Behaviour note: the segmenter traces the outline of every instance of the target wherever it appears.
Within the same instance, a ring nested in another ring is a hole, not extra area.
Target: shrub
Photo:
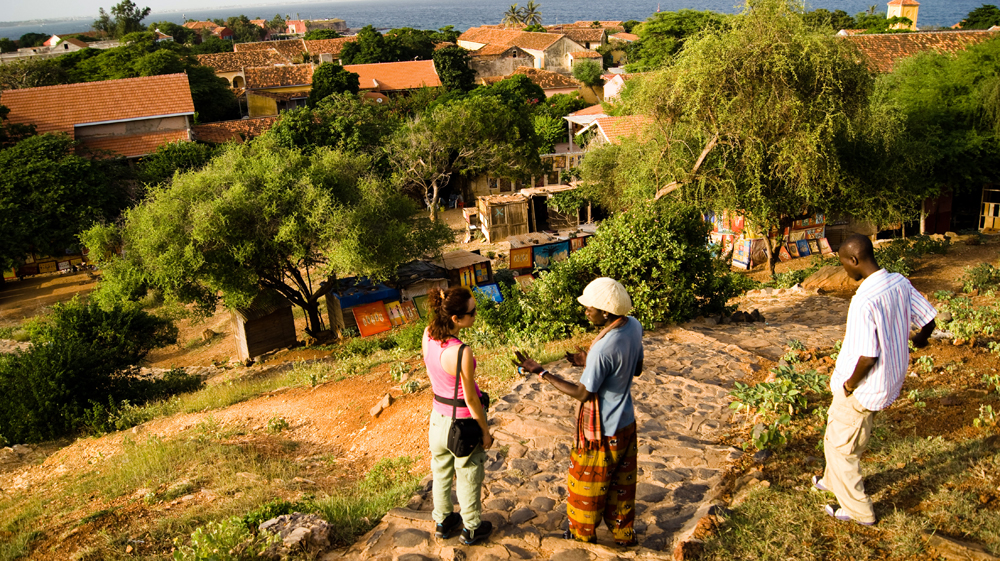
[[[961,279],[963,284],[963,292],[970,293],[976,290],[983,290],[997,287],[1000,283],[1000,269],[994,267],[988,263],[981,263],[973,267],[966,268]]]
[[[130,370],[152,350],[176,340],[177,330],[172,323],[137,309],[114,308],[106,312],[94,304],[84,304],[75,300],[67,304],[54,306],[51,316],[31,322],[27,328],[33,344],[28,351],[0,357],[0,396],[4,402],[0,410],[0,433],[16,442],[29,442],[52,438],[69,433],[83,425],[98,423],[93,416],[102,410],[91,411],[88,419],[84,414],[87,409],[94,409],[96,404],[116,403],[127,399],[145,401],[147,392],[157,397],[177,385],[189,388],[190,380],[173,377],[166,381],[154,381],[137,377]],[[103,411],[109,415],[112,407]]]

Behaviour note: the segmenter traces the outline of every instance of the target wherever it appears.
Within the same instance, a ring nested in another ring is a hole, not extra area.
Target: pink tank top
[[[441,365],[441,356],[444,350],[453,346],[463,344],[460,340],[453,337],[443,343],[430,338],[429,330],[425,329],[422,342],[422,347],[425,364],[432,386],[433,394],[452,399],[455,394],[456,377],[448,373]],[[435,400],[433,404],[433,411],[449,417],[452,413],[452,406],[441,403]],[[471,418],[471,413],[467,407],[456,407],[456,418]],[[464,399],[464,391],[460,382],[458,388],[458,399]],[[476,395],[482,395],[476,383]],[[466,354],[471,352],[470,348],[465,350]]]

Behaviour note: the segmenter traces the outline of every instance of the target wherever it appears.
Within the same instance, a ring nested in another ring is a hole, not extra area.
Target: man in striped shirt
[[[936,311],[903,275],[888,272],[877,265],[871,241],[863,236],[855,235],[848,238],[840,248],[839,258],[849,277],[862,281],[850,304],[844,340],[831,380],[833,400],[829,410],[824,443],[826,466],[822,479],[813,476],[813,484],[817,489],[834,492],[841,508],[826,505],[827,514],[841,520],[870,525],[876,522],[870,496],[866,496],[859,460],[869,442],[875,414],[891,405],[899,395],[906,375],[909,361],[908,340],[918,347],[924,347],[935,326]],[[910,324],[921,328],[910,337]]]

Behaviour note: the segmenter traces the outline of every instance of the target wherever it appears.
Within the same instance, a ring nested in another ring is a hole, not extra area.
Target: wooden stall
[[[561,230],[555,234],[544,232],[534,232],[517,236],[511,236],[507,238],[511,248],[510,253],[509,268],[519,274],[529,274],[536,269],[545,269],[555,262],[566,259],[571,253],[583,248],[586,244],[586,240],[596,232],[596,224],[584,224],[576,228]]]
[[[331,329],[335,332],[341,331],[346,328],[360,329],[352,309],[357,306],[361,306],[379,301],[390,302],[400,300],[400,294],[398,290],[383,284],[372,283],[370,279],[349,277],[336,280],[339,286],[325,296],[327,304],[327,314]]]
[[[265,292],[256,298],[249,308],[231,310],[238,357],[242,362],[273,350],[294,346],[297,342],[292,308],[292,304],[276,292]]]
[[[450,286],[460,285],[472,288],[476,286],[488,284],[494,282],[493,273],[490,259],[477,253],[461,250],[445,253],[441,258],[432,262],[446,271]]]
[[[525,188],[519,192],[528,199],[528,214],[529,232],[556,231],[577,228],[582,222],[580,217],[581,211],[586,213],[584,222],[591,223],[591,209],[589,203],[587,208],[567,213],[561,212],[550,206],[549,201],[557,193],[575,190],[577,186],[567,185],[548,185],[548,186]]]
[[[431,289],[438,288],[444,290],[448,288],[448,273],[444,268],[425,260],[415,260],[401,266],[397,269],[395,286],[399,289],[402,301],[412,301],[429,293]]]
[[[479,215],[479,225],[488,243],[494,243],[493,240],[503,240],[509,236],[523,234],[529,232],[528,213],[528,197],[518,194],[500,195],[480,196],[477,200],[477,207]]]

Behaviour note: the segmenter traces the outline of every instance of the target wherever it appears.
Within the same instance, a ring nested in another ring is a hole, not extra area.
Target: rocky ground
[[[765,322],[719,324],[713,319],[701,320],[647,334],[645,338],[646,370],[636,381],[633,390],[639,434],[639,479],[635,517],[640,546],[626,550],[616,546],[605,528],[600,529],[596,545],[565,540],[566,480],[577,403],[534,378],[517,383],[491,413],[497,445],[490,451],[484,493],[484,519],[491,521],[496,529],[488,544],[465,548],[456,537],[443,541],[434,539],[429,479],[407,507],[390,511],[381,524],[347,550],[331,552],[324,558],[433,560],[438,559],[537,559],[580,560],[632,558],[649,559],[672,558],[673,550],[694,534],[700,519],[711,511],[725,485],[726,468],[743,454],[740,449],[720,444],[732,429],[728,392],[734,382],[764,369],[783,354],[789,340],[797,339],[808,347],[829,347],[842,336],[848,301],[800,289],[757,292],[743,300],[741,309],[758,309]],[[583,370],[562,363],[549,366],[564,376],[577,379]]]

